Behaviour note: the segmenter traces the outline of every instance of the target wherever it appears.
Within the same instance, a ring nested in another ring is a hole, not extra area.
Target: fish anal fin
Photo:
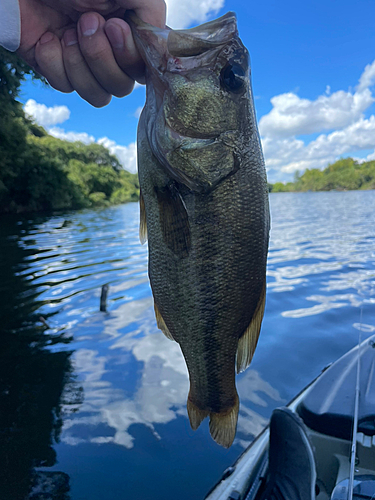
[[[235,437],[236,432],[239,408],[239,400],[236,394],[236,400],[233,406],[228,410],[226,412],[216,413],[211,412],[209,425],[210,433],[213,439],[220,445],[228,449],[232,444]]]
[[[236,367],[237,373],[244,371],[250,364],[254,354],[257,345],[265,307],[266,289],[266,281],[264,281],[264,285],[254,314],[250,324],[239,340],[237,350]]]
[[[187,403],[187,410],[191,427],[194,431],[197,430],[203,420],[209,415],[209,411],[199,409],[191,400],[189,396],[188,398]]]
[[[168,339],[173,340],[175,340],[174,339],[165,323],[165,322],[156,304],[157,303],[154,303],[154,307],[157,324],[157,326],[163,333]]]
[[[144,199],[141,191],[140,194],[140,226],[139,233],[140,241],[142,245],[147,241],[148,237],[147,232],[147,228],[146,213]]]

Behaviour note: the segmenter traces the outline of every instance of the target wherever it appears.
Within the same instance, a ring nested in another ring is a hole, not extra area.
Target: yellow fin
[[[209,412],[205,410],[200,410],[188,397],[187,404],[187,410],[191,427],[194,431],[197,430],[202,421],[209,415]]]
[[[154,307],[157,324],[157,326],[164,334],[168,339],[173,340],[174,340],[173,336],[172,336],[167,327],[162,316],[161,315],[157,306],[155,302],[154,305]]]
[[[260,297],[258,304],[250,324],[242,336],[239,340],[237,349],[236,368],[238,374],[243,371],[249,366],[255,351],[257,345],[265,307],[266,289],[266,281],[264,281],[264,285]]]
[[[236,401],[233,407],[228,411],[224,413],[210,413],[210,421],[209,425],[210,433],[213,439],[220,445],[226,448],[228,448],[232,445],[236,432],[239,408],[239,400],[237,395]]]
[[[146,242],[148,238],[147,231],[147,226],[146,215],[144,199],[141,191],[140,194],[140,226],[139,233],[140,241],[142,245]]]

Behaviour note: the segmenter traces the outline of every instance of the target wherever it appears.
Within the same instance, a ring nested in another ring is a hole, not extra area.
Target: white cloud
[[[85,132],[76,132],[70,131],[66,132],[66,131],[58,127],[53,127],[48,130],[49,134],[59,139],[60,139],[72,142],[79,141],[85,144],[89,144],[96,141],[94,137]]]
[[[319,96],[314,102],[307,99],[303,99],[293,93],[288,93],[279,95],[272,98],[271,101],[273,108],[270,113],[264,116],[260,119],[259,126],[261,135],[273,137],[287,137],[293,135],[310,134],[338,128],[342,128],[354,122],[360,118],[365,110],[368,109],[375,100],[372,95],[369,89],[366,88],[360,92],[352,93],[341,90],[331,94]]]
[[[372,87],[375,83],[375,59],[372,64],[368,64],[360,78],[358,87],[357,88],[357,92],[361,92],[367,88]]]
[[[127,146],[118,145],[115,141],[111,140],[106,137],[100,138],[97,142],[102,145],[109,149],[110,153],[115,155],[118,158],[124,169],[128,170],[129,172],[136,173],[137,171],[137,153],[136,142],[132,143]]]
[[[271,99],[273,107],[271,111],[260,119],[259,125],[264,153],[270,181],[284,180],[297,170],[302,172],[307,168],[317,168],[322,169],[342,156],[375,148],[375,115],[365,118],[364,113],[375,101],[370,88],[375,84],[375,61],[366,67],[360,78],[355,92],[342,90],[332,93],[328,85],[324,93],[315,100],[302,99],[294,92],[278,95]],[[321,133],[310,142],[297,138],[301,135]],[[375,159],[375,152],[367,156],[366,160]]]
[[[194,23],[199,24],[208,21],[210,17],[215,16],[224,5],[224,0],[191,0],[188,2],[182,2],[179,0],[166,0],[167,6],[167,24],[173,28],[186,28],[190,26]]]
[[[370,153],[365,159],[361,159],[360,162],[372,161],[375,160],[375,149],[374,152]]]
[[[292,173],[298,170],[302,172],[307,168],[324,168],[341,156],[352,151],[365,150],[375,148],[375,116],[373,115],[368,119],[360,119],[356,122],[342,130],[336,131],[329,134],[321,134],[313,141],[306,145],[303,141],[295,138],[296,137],[276,140],[271,137],[263,138],[263,146],[267,167],[278,170],[285,173]]]
[[[138,119],[140,116],[143,109],[143,106],[139,106],[135,111],[133,115]]]
[[[46,105],[38,103],[34,99],[29,99],[24,106],[24,110],[27,115],[32,118],[40,125],[44,127],[47,127],[61,123],[62,123],[69,119],[70,115],[70,110],[65,106],[59,106],[47,107]]]

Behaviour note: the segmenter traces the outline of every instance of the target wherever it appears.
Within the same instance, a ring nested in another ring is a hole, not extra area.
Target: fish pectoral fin
[[[187,210],[185,204],[177,186],[173,181],[163,188],[156,189],[157,198],[159,210],[162,234],[165,244],[178,258],[186,258],[189,254],[191,246],[191,236],[189,220]]]
[[[157,324],[157,326],[169,340],[175,340],[171,334],[167,326],[166,325],[164,320],[156,304],[157,303],[154,303],[154,307]]]
[[[144,199],[141,191],[140,194],[140,226],[139,233],[140,241],[142,245],[147,241],[148,237],[147,230],[147,226],[146,213]]]
[[[210,420],[209,425],[210,433],[212,437],[217,443],[226,448],[229,448],[232,444],[235,437],[236,432],[239,408],[239,400],[237,395],[236,401],[233,407],[224,413],[210,413]]]
[[[237,349],[236,366],[237,373],[244,371],[250,364],[254,354],[257,345],[265,307],[266,289],[266,280],[264,280],[264,285],[253,317],[249,326],[239,340]]]

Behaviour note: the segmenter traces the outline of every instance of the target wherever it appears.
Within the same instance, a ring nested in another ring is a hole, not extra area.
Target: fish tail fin
[[[223,412],[216,413],[206,410],[202,410],[188,398],[187,403],[187,408],[190,424],[193,430],[196,430],[204,419],[208,416],[210,417],[209,427],[212,438],[220,445],[228,449],[232,445],[236,432],[237,423],[239,408],[239,399],[237,393],[236,394],[235,402],[233,406]]]
[[[197,407],[191,400],[189,396],[187,402],[187,410],[191,427],[194,431],[197,430],[201,423],[209,414],[210,413],[206,410],[202,410]]]
[[[220,413],[210,413],[210,421],[209,425],[210,433],[213,439],[220,445],[226,448],[228,448],[232,445],[236,432],[239,408],[239,399],[236,394],[236,400],[233,406],[228,410],[224,412]]]

